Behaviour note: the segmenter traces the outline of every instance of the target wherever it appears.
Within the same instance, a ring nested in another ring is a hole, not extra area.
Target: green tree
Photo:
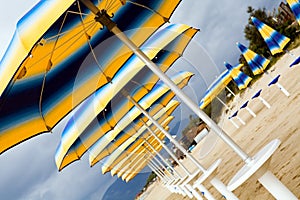
[[[244,31],[245,37],[249,42],[249,48],[255,52],[262,55],[266,57],[270,57],[270,53],[266,44],[261,36],[259,32],[254,25],[251,19],[252,15],[253,16],[262,21],[270,26],[274,26],[275,21],[273,19],[274,16],[268,15],[265,8],[260,9],[256,10],[250,6],[249,6],[247,10],[248,15],[249,13],[248,23],[245,27]]]

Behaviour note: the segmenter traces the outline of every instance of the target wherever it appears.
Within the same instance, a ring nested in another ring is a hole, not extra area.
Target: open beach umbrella
[[[98,152],[94,152],[92,146],[89,152],[90,154],[89,159],[90,157],[90,165],[92,166],[94,165],[106,156],[111,154],[122,145],[124,146],[124,143],[128,143],[129,141],[133,141],[133,139],[138,137],[140,135],[145,131],[146,131],[146,127],[142,124],[144,123],[139,123],[141,120],[146,121],[148,121],[146,117],[142,115],[141,115],[137,118],[128,126],[115,137],[110,143],[106,145],[104,149]],[[178,101],[171,100],[166,106],[162,107],[159,111],[154,114],[152,114],[155,119],[159,121],[159,123],[161,123],[178,107],[179,103]],[[96,144],[95,145],[99,142],[101,142],[101,138]],[[149,125],[152,123],[150,122],[147,123],[151,123],[147,125]],[[134,126],[131,125],[134,124]]]
[[[271,52],[272,55],[283,52],[284,47],[285,47],[290,40],[289,38],[281,34],[269,26],[265,24],[256,18],[255,17],[251,17],[251,19],[257,29],[261,35],[268,47]]]
[[[105,85],[110,85],[112,80],[125,62],[132,55],[131,51],[116,39],[107,29],[99,30],[102,26],[94,20],[94,15],[77,1],[41,1],[27,14],[19,21],[17,29],[9,47],[1,61],[0,74],[1,85],[0,90],[0,117],[2,122],[0,130],[1,146],[0,153],[19,143],[38,134],[49,131],[67,114],[92,93]],[[180,1],[161,1],[127,3],[124,5],[120,2],[109,3],[109,1],[100,1],[98,6],[110,14],[114,13],[114,18],[119,24],[129,37],[140,47],[171,15]],[[148,3],[142,7],[142,3]]]
[[[40,73],[44,73],[45,69],[50,67],[54,68],[63,62],[72,62],[72,59],[82,60],[91,50],[89,44],[93,48],[98,44],[104,41],[113,35],[106,29],[99,31],[102,25],[94,21],[94,16],[80,1],[68,0],[62,2],[58,0],[54,0],[50,2],[41,1],[35,6],[17,23],[17,27],[14,36],[6,53],[1,62],[1,73],[0,78],[2,81],[0,92],[1,96],[8,85],[12,83],[18,76],[23,78],[29,76]],[[92,1],[96,6],[110,16],[122,27],[123,31],[132,30],[128,36],[139,46],[158,28],[166,22],[167,22],[180,1],[158,1],[160,0],[150,2],[140,1],[131,2],[106,0],[104,1]],[[117,46],[112,43],[108,46],[105,46],[108,54],[114,54]],[[129,53],[122,44],[118,43],[119,50],[125,51],[119,55],[124,55],[124,52]],[[35,70],[31,64],[31,63],[40,65]],[[120,66],[128,58],[124,57],[124,61],[119,62]],[[69,58],[69,56],[76,55],[77,58]],[[115,71],[119,70],[115,64]],[[106,60],[111,59],[108,56]],[[144,28],[150,29],[145,31]],[[51,63],[51,66],[47,65]]]
[[[239,48],[243,55],[251,70],[254,75],[260,74],[264,72],[265,68],[267,67],[270,62],[271,61],[258,54],[249,49],[240,43],[237,43],[238,48]]]
[[[294,14],[295,17],[299,25],[300,25],[300,4],[298,0],[286,0],[289,5],[291,9]]]
[[[208,88],[204,95],[199,104],[200,108],[203,109],[225,88],[229,83],[232,79],[237,82],[236,84],[242,89],[246,87],[251,80],[252,79],[242,72],[240,70],[243,65],[239,64],[235,66],[234,67],[227,63],[224,63],[227,69],[222,73],[216,79]]]
[[[84,129],[83,133],[71,143],[67,138],[62,138],[61,143],[58,148],[56,152],[55,158],[58,169],[62,169],[63,167],[76,160],[100,138],[105,135],[99,128],[97,125],[98,121],[94,119],[93,123],[89,123],[86,129]],[[156,99],[157,99],[164,94],[170,90],[163,84],[157,84],[157,87],[153,88],[152,92],[142,98],[139,102],[141,102],[143,106],[150,107],[154,103]],[[129,118],[121,122],[122,128],[116,126],[111,131],[109,135],[112,141],[122,130],[126,127],[125,125],[129,123],[141,114],[136,108],[132,108],[128,114]],[[192,74],[188,72],[182,72],[177,74],[177,75],[173,77],[173,81],[181,87],[185,86],[189,80],[192,76]],[[65,135],[69,134],[70,127],[67,125],[62,134]],[[76,120],[73,125],[74,125],[76,129]],[[62,145],[64,140],[67,142]],[[71,153],[73,155],[66,156]],[[70,144],[67,147],[66,144]],[[86,105],[89,106],[89,104]]]
[[[134,95],[140,98],[151,89],[158,79],[157,77],[150,73],[148,69],[143,68],[144,64],[136,56],[132,56],[124,65],[124,70],[120,70],[113,80],[111,84],[105,86],[96,91],[96,93],[81,104],[78,112],[74,112],[73,116],[68,123],[68,132],[63,134],[62,135],[61,143],[59,148],[63,151],[59,154],[65,154],[66,152],[87,126],[98,115],[103,118],[104,109],[111,110],[107,108],[114,96],[116,96],[123,87],[128,88],[133,88],[130,91],[140,85],[134,83],[142,84],[148,81],[148,83],[144,85],[145,90],[140,90],[139,94]],[[146,47],[144,52],[154,59],[160,65],[162,70],[167,70],[177,58],[181,56],[188,43],[198,30],[197,30],[185,25],[171,25],[166,29],[164,29],[155,35],[161,35],[160,39],[157,37],[149,42],[144,44]],[[106,131],[110,130],[118,120],[115,120],[107,124],[105,128],[103,125],[103,132],[106,127]],[[126,106],[124,112],[131,106]],[[126,66],[133,70],[126,70]],[[150,44],[148,48],[146,45]],[[118,117],[112,116],[116,119]],[[98,103],[99,100],[102,103]],[[122,114],[118,115],[122,117]]]

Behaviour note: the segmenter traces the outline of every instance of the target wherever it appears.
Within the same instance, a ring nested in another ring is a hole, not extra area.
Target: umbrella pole
[[[153,157],[153,163],[154,161],[158,163],[159,165],[160,166],[167,172],[170,174],[173,179],[174,179],[178,178],[166,168],[164,164],[155,157],[155,155],[157,155],[154,151],[154,155],[146,146],[145,148],[149,155]],[[180,178],[182,177],[178,174]],[[165,163],[163,160],[162,161]],[[176,173],[177,175],[177,172]]]
[[[271,106],[265,99],[260,96],[258,97],[261,102],[269,109],[271,108]]]
[[[168,180],[158,172],[157,171],[150,163],[150,162],[147,164],[150,169],[162,180],[165,182],[169,181]]]
[[[182,177],[170,164],[166,161],[165,160],[161,154],[147,141],[145,139],[145,143],[149,146],[152,151],[154,151],[155,155],[156,153],[157,155],[170,169],[175,173],[178,178],[182,178]]]
[[[153,168],[157,169],[156,170],[160,175],[166,177],[164,178],[168,180],[166,181],[172,181],[172,179],[165,174],[157,165],[158,164],[155,164],[152,160],[151,162],[151,158],[148,163],[149,166],[150,164]]]
[[[160,153],[147,141],[144,142],[150,147],[153,152],[154,150],[154,153],[160,157],[160,158],[180,179],[184,178],[182,177],[181,177],[175,169],[171,166],[170,166],[168,162],[166,162]],[[188,184],[182,186],[185,187],[198,199],[202,199],[202,198],[195,189]],[[146,148],[147,151],[151,154],[152,154],[151,151]],[[153,158],[158,161],[160,161],[154,156]],[[175,180],[176,177],[171,173]],[[163,166],[165,170],[169,171],[167,170],[169,169],[165,169],[167,168]],[[204,187],[203,185],[202,187]]]
[[[178,160],[176,156],[161,140],[152,130],[145,122],[141,120],[144,124],[144,125],[151,134],[151,135],[155,137],[155,138],[163,147],[167,152],[177,163],[184,171],[188,176],[192,175],[182,163]]]
[[[290,96],[290,93],[278,82],[276,82],[275,85],[279,88],[282,93],[288,97]],[[265,71],[264,74],[266,74],[272,81],[274,79],[271,74],[267,71]]]
[[[89,0],[80,0],[83,4],[89,8],[96,16],[95,20],[96,20],[100,23],[105,26],[113,33],[128,47],[148,66],[150,70],[160,78],[165,84],[169,86],[172,91],[196,114],[227,144],[233,149],[244,162],[248,163],[252,160],[251,157],[242,150],[223,130],[203,111],[199,107],[196,103],[195,103],[167,76],[157,66],[122,32],[110,18],[105,11],[101,11]]]
[[[158,177],[159,175],[159,177],[164,183],[167,188],[173,193],[178,193],[184,196],[186,196],[186,194],[181,188],[173,186],[169,184],[169,180],[167,180],[167,178],[159,173],[156,168],[152,165],[151,161],[149,161],[148,166]]]

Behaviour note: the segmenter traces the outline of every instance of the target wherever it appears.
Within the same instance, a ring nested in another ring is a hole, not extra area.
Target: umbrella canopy
[[[116,175],[117,173],[119,178],[123,173],[124,173],[131,162],[137,159],[142,156],[145,151],[145,149],[143,145],[147,142],[153,146],[153,145],[157,145],[160,143],[148,132],[138,139],[127,148],[126,149],[123,153],[119,155],[117,159],[109,165],[102,165],[102,173],[104,174],[107,172],[111,171],[112,176]],[[159,138],[161,140],[165,139],[165,135],[161,132],[157,131],[155,133]],[[166,126],[165,130],[169,130],[169,126]]]
[[[254,94],[251,98],[252,99],[258,98],[261,94],[262,90],[261,88],[259,91]]]
[[[112,143],[107,144],[106,143],[108,142],[104,142],[106,145],[100,152],[100,149],[95,147],[95,149],[92,147],[89,152],[90,154],[89,159],[90,157],[90,165],[92,166],[94,165],[101,160],[106,153],[108,148],[110,149],[110,153],[114,155],[116,151],[120,151],[119,147],[125,148],[129,145],[147,129],[144,125],[139,123],[138,125],[134,124],[134,126],[130,125],[116,136],[111,142]],[[160,110],[154,115],[153,116],[155,120],[157,120],[160,124],[173,113],[176,108],[178,107],[179,103],[178,101],[171,100],[167,105]],[[150,126],[151,122],[142,115],[137,119],[134,121],[141,121],[139,120],[147,121],[148,126]],[[98,140],[98,142],[93,146],[102,145],[98,143],[103,142],[103,141],[105,138]],[[111,154],[108,160],[112,158]],[[131,124],[135,123],[136,122],[132,122]]]
[[[294,60],[290,65],[290,67],[291,67],[300,63],[300,56]]]
[[[283,52],[284,47],[285,47],[290,40],[289,38],[281,34],[269,26],[265,24],[256,18],[255,17],[251,17],[251,19],[257,29],[260,33],[268,47],[271,52],[272,55]]]
[[[225,67],[232,73],[230,73],[232,78],[240,90],[245,89],[252,79],[252,78],[248,76],[237,68],[233,67],[233,66],[226,62],[224,63]]]
[[[126,151],[126,150],[136,139],[137,138],[147,130],[148,129],[144,126],[142,126],[134,135],[125,141],[117,148],[115,150],[104,162],[103,166],[109,166],[119,157],[122,152]],[[167,123],[170,123],[171,120],[173,120],[173,117],[168,117],[177,107],[180,104],[176,103],[175,105],[169,105],[163,110],[162,110],[154,116],[153,116],[158,122],[159,123],[163,125]],[[96,164],[99,159],[97,159],[98,154],[91,149],[90,156],[90,162],[92,165]],[[148,123],[151,124],[150,120]]]
[[[260,74],[264,72],[265,68],[267,67],[270,62],[271,61],[258,54],[249,49],[240,43],[237,43],[238,48],[239,48],[243,55],[251,70],[254,75]]]
[[[98,89],[111,84],[117,73],[121,71],[123,65],[133,53],[126,46],[121,43],[106,29],[99,31],[102,26],[94,20],[94,15],[79,2],[54,0],[50,2],[41,1],[27,14],[18,22],[17,29],[9,47],[1,61],[0,74],[1,85],[0,90],[0,118],[2,122],[0,129],[0,153],[17,144],[36,135],[50,130],[67,114],[90,95]],[[124,1],[98,1],[94,3],[100,8],[106,10],[110,15],[114,15],[114,18],[122,28],[127,36],[140,46],[163,24],[167,21],[180,1],[137,1],[133,3],[127,3],[123,5]],[[161,35],[155,39],[162,47],[166,45],[166,41],[160,40]],[[138,67],[132,72],[139,72]],[[172,40],[176,36],[172,36],[168,40]]]
[[[243,65],[239,64],[235,66],[234,67],[227,63],[225,63],[227,70],[220,74],[220,76],[216,78],[216,79],[208,88],[204,95],[199,104],[200,108],[203,109],[225,88],[233,78],[234,81],[237,81],[237,86],[238,84],[241,89],[245,87],[246,87],[251,80],[252,79],[242,72],[240,70]]]
[[[300,4],[298,0],[287,0],[287,2],[289,5],[292,11],[293,12],[298,23],[300,26]]]
[[[97,162],[107,156],[111,154],[115,149],[129,138],[135,133],[137,128],[142,127],[143,125],[142,121],[147,121],[147,118],[141,114],[139,118],[133,121],[134,125],[135,124],[134,128],[127,128],[120,133],[110,144],[105,147],[105,148],[102,152],[98,154],[97,158],[95,161]],[[151,116],[152,116],[160,110],[164,108],[170,101],[174,101],[175,100],[171,100],[175,95],[173,92],[169,91],[159,99],[162,99],[160,100],[159,100],[159,104],[155,104],[155,105],[150,107],[152,108],[148,111]],[[92,165],[94,164],[92,163],[91,163]]]
[[[276,77],[272,79],[270,83],[268,83],[268,86],[274,85],[274,84],[278,83],[280,76],[281,75],[277,75]]]
[[[55,158],[58,169],[62,169],[63,167],[76,160],[100,138],[105,134],[99,129],[97,120],[94,120],[93,123],[88,124],[86,129],[84,129],[83,133],[71,143],[68,139],[62,138],[61,142],[56,152]],[[153,88],[152,92],[145,96],[138,102],[146,108],[149,108],[155,101],[164,94],[169,91],[169,88],[163,84],[157,84],[157,87]],[[128,114],[127,113],[128,118],[124,119],[123,121],[118,123],[120,125],[116,126],[111,130],[109,135],[105,135],[107,139],[113,140],[131,121],[141,114],[136,108],[132,108]],[[172,78],[173,81],[181,87],[185,86],[193,74],[189,72],[181,72]],[[70,128],[67,123],[67,125],[62,134],[64,136],[69,134]],[[77,126],[76,122],[70,124],[75,127]],[[68,154],[73,154],[69,156],[65,156]],[[63,145],[64,144],[69,144],[69,146]],[[87,106],[91,106],[88,103]]]

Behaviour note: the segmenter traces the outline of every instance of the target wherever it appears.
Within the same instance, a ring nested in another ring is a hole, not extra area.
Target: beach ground
[[[264,75],[249,88],[244,91],[240,96],[241,100],[237,102],[238,97],[228,104],[234,110],[248,100],[250,101],[248,107],[258,115],[254,118],[243,108],[237,115],[247,123],[243,125],[236,119],[233,120],[241,127],[236,129],[228,119],[229,113],[224,114],[222,126],[225,131],[245,152],[251,156],[255,155],[264,146],[274,139],[278,138],[282,142],[272,157],[269,170],[300,199],[300,65],[297,65],[292,68],[288,67],[296,57],[286,54],[268,71],[274,77],[280,74],[279,83],[291,93],[289,97],[285,96],[276,86],[267,87],[271,77]],[[243,161],[220,139],[214,140],[206,138],[193,149],[192,154],[203,166],[207,168],[215,161],[221,157],[222,161],[216,174],[221,181],[227,185],[230,180],[243,165]],[[232,192],[241,199],[261,200],[274,199],[272,195],[257,181],[255,177],[252,177]],[[190,199],[178,194],[173,194],[158,181],[152,184],[144,194],[142,199],[151,200],[155,199],[178,200]],[[262,88],[261,96],[272,106],[269,110],[259,99],[250,100],[252,96]],[[216,199],[224,199],[208,181],[205,181],[203,185],[209,190]],[[197,168],[187,159],[184,159],[183,164],[193,171]],[[300,55],[300,47],[292,51],[293,54]],[[209,154],[204,156],[205,152]],[[213,136],[210,138],[217,138]],[[209,149],[213,146],[212,150]]]

